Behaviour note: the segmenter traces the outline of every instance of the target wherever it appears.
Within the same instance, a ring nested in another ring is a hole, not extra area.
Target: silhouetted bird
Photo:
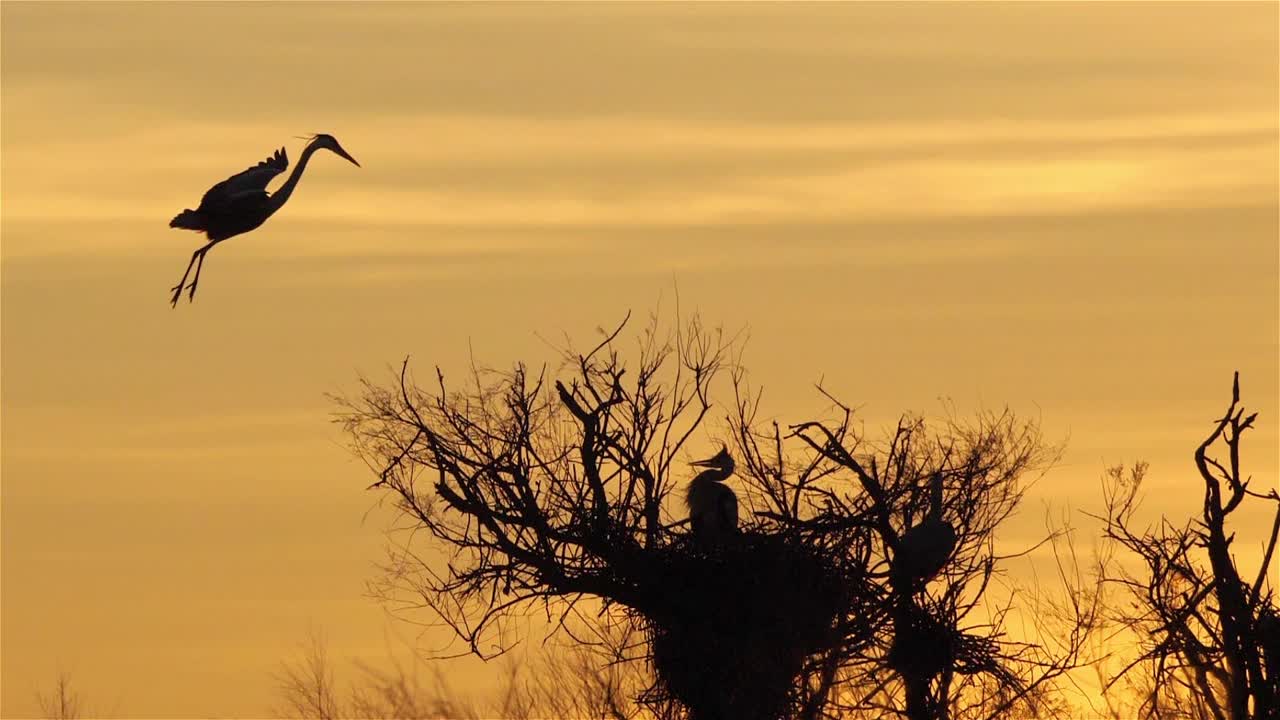
[[[706,460],[694,462],[693,466],[709,468],[698,474],[689,484],[686,495],[694,537],[700,544],[714,545],[737,533],[738,505],[736,496],[732,490],[722,483],[734,472],[735,463],[725,447],[720,452]]]
[[[943,500],[943,476],[939,471],[931,479],[929,512],[919,524],[907,530],[901,535],[893,558],[891,570],[897,587],[909,591],[927,582],[943,568],[957,544],[957,535],[952,525],[942,518]]]
[[[336,139],[326,134],[318,134],[311,138],[290,176],[275,192],[268,195],[266,188],[269,181],[289,166],[284,147],[258,164],[215,185],[205,193],[198,208],[184,210],[171,220],[170,227],[199,231],[205,234],[209,242],[194,252],[181,282],[173,288],[172,304],[175,308],[193,266],[197,269],[190,285],[189,301],[193,301],[205,255],[216,244],[231,237],[248,232],[258,227],[283,206],[294,190],[312,154],[321,149],[330,150],[359,167],[359,163],[341,147]]]

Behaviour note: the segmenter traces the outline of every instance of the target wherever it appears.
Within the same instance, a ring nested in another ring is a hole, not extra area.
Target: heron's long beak
[[[359,162],[355,160],[352,156],[339,146],[334,148],[334,150],[337,154],[346,159],[357,166],[357,167],[361,167]]]
[[[697,467],[709,467],[713,465],[712,459],[705,460],[697,461],[692,461],[690,464]]]

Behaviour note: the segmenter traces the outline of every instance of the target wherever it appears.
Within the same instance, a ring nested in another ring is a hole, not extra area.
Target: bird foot
[[[188,285],[184,282],[170,289],[172,293],[171,301],[171,305],[174,309],[179,302],[184,289],[188,291],[188,301],[193,303],[198,281],[198,279]]]

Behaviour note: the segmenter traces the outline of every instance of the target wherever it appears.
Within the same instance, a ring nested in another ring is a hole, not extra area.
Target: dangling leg
[[[193,302],[196,290],[200,276],[203,263],[209,245],[205,250],[201,252],[199,259],[197,263],[194,277],[189,287],[189,302]]]
[[[184,288],[192,267],[201,253],[201,250],[197,250],[193,254],[186,270],[179,284],[171,288],[172,296],[171,301],[171,305],[176,308],[176,305]]]
[[[176,305],[186,284],[187,279],[193,266],[197,265],[197,261],[202,265],[204,254],[216,243],[212,241],[194,252],[187,268],[180,283],[171,289],[173,293],[171,300],[171,305],[176,308]],[[199,270],[197,267],[197,280],[199,275]]]

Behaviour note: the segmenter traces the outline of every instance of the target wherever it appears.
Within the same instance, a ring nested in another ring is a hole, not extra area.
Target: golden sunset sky
[[[263,716],[272,705],[273,672],[313,625],[324,628],[338,659],[383,656],[385,612],[364,595],[384,543],[369,471],[348,452],[325,393],[353,392],[360,372],[377,378],[406,355],[457,378],[472,359],[498,367],[553,358],[547,339],[592,340],[596,327],[674,304],[751,335],[744,359],[771,415],[793,423],[827,407],[812,385],[820,379],[875,427],[907,409],[935,415],[949,397],[961,414],[1006,405],[1035,418],[1067,449],[1002,538],[1015,543],[1041,532],[1044,509],[1101,510],[1098,478],[1107,464],[1150,460],[1148,508],[1183,515],[1200,501],[1190,454],[1228,401],[1232,370],[1240,370],[1245,403],[1262,414],[1244,452],[1256,487],[1275,486],[1280,422],[1277,4],[370,4],[4,3],[0,8],[2,481],[1,716],[32,716],[36,691],[67,669],[94,709],[132,717]],[[319,153],[287,206],[261,228],[211,252],[195,303],[169,308],[168,295],[200,238],[166,225],[218,181],[315,132],[333,133],[364,167]],[[1265,518],[1255,514],[1238,525],[1240,553],[1260,545]],[[482,687],[474,662],[453,672],[459,685]]]

